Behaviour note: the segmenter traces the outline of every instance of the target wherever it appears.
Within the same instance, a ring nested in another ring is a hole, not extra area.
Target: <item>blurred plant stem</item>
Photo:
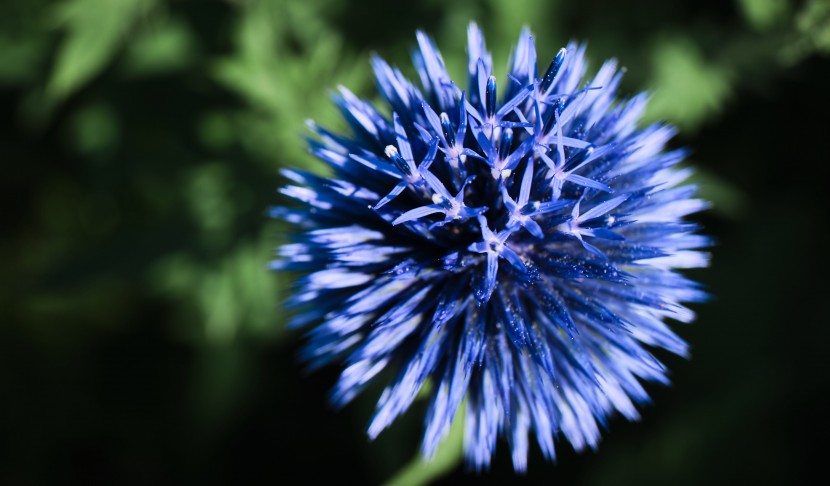
[[[426,485],[452,471],[461,461],[463,453],[464,419],[465,402],[460,407],[447,436],[438,448],[433,458],[427,459],[420,453],[407,465],[405,466],[387,482],[384,486],[413,486]]]

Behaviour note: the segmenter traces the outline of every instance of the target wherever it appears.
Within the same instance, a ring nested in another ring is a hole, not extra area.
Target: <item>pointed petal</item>
[[[438,143],[438,137],[432,139],[429,145],[428,151],[423,160],[419,165],[418,168],[419,171],[426,171],[430,166],[434,160],[437,153]]]
[[[445,211],[441,205],[434,204],[431,205],[419,207],[406,212],[393,221],[392,225],[397,225],[436,213]]]
[[[402,157],[411,164],[413,160],[413,156],[410,143],[409,142],[405,130],[400,121],[398,114],[394,112],[393,116],[395,133],[398,144],[398,148]]]
[[[565,180],[579,185],[612,193],[613,191],[610,187],[597,181],[575,174],[569,174],[565,179]]]
[[[530,157],[528,160],[523,177],[518,201],[517,202],[519,206],[524,206],[528,203],[530,194],[532,181],[534,174],[534,158]]]
[[[540,225],[532,219],[529,218],[523,222],[523,227],[529,231],[533,236],[540,239],[544,237],[544,233]]]
[[[402,181],[395,186],[390,193],[378,202],[373,208],[375,210],[379,209],[388,203],[400,194],[408,185],[407,181]]]
[[[444,201],[448,202],[452,199],[452,197],[443,184],[436,176],[427,170],[423,169],[419,172],[429,186],[434,192],[442,197]]]
[[[496,113],[496,117],[500,119],[508,114],[530,95],[533,91],[534,88],[532,84],[522,89],[522,90],[511,99],[504,104]]]
[[[523,261],[515,251],[514,251],[505,245],[502,249],[500,256],[506,259],[511,265],[522,273],[526,273],[527,269]]]
[[[622,195],[602,203],[594,207],[577,218],[580,223],[600,216],[605,214],[617,207],[629,198],[629,195]]]
[[[511,153],[506,162],[504,168],[512,170],[517,166],[520,161],[530,150],[535,142],[534,137],[529,137],[512,153]]]
[[[487,254],[487,259],[486,270],[482,284],[481,295],[479,299],[484,302],[488,301],[495,287],[498,270],[498,261],[499,257],[495,253],[489,252]]]
[[[426,101],[422,101],[422,108],[426,116],[428,122],[433,131],[446,146],[447,142],[444,136],[440,118],[435,112],[429,105]]]

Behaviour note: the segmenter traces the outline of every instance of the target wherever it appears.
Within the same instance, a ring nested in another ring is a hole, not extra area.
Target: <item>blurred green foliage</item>
[[[333,381],[336,369],[306,377],[295,360],[300,336],[284,332],[280,301],[290,290],[290,277],[266,271],[283,229],[266,218],[266,209],[277,202],[278,168],[286,166],[325,170],[305,152],[306,118],[339,130],[344,128],[327,94],[341,84],[364,96],[373,97],[368,55],[374,51],[413,74],[407,58],[417,27],[434,34],[454,77],[464,79],[466,24],[475,18],[484,30],[501,75],[521,26],[532,27],[541,61],[570,39],[586,40],[595,68],[604,58],[617,57],[628,70],[623,92],[652,91],[648,121],[667,120],[681,128],[680,142],[698,149],[691,163],[702,167],[695,178],[714,207],[706,222],[716,235],[745,245],[734,255],[764,254],[758,242],[769,236],[759,211],[775,182],[759,179],[789,163],[805,165],[812,155],[793,154],[794,140],[773,134],[781,120],[754,110],[758,102],[772,110],[827,110],[826,88],[815,87],[813,103],[788,102],[799,86],[817,72],[826,74],[830,42],[830,3],[824,1],[748,0],[700,2],[494,0],[395,4],[383,1],[309,0],[8,0],[0,4],[0,93],[4,173],[0,186],[4,198],[0,311],[1,384],[8,392],[0,483],[118,481],[137,474],[141,482],[179,482],[184,478],[221,482],[252,469],[289,482],[323,478],[331,471],[369,483],[424,484],[456,469],[460,454],[458,428],[437,461],[427,464],[417,454],[419,409],[371,445],[363,433],[377,389],[339,415],[324,407],[324,391]],[[723,421],[710,422],[700,409],[724,398],[714,385],[675,419],[652,413],[652,426],[611,425],[619,439],[597,456],[565,458],[571,465],[550,469],[536,456],[529,470],[598,484],[654,481],[698,483],[706,471],[691,474],[688,469],[711,458],[705,454]],[[732,290],[729,270],[757,268],[739,259],[721,268],[700,276],[732,303],[703,314],[700,334],[685,334],[704,354],[698,375],[694,363],[685,368],[686,390],[708,372],[705,352],[717,353],[718,328],[757,296]],[[731,397],[723,412],[738,415],[752,397],[773,400],[777,392],[750,389]],[[765,346],[772,324],[759,318],[755,346]],[[729,368],[729,352],[708,363]],[[663,414],[672,399],[657,392]],[[641,434],[640,449],[624,447]],[[495,468],[509,475],[509,464],[500,461]]]
[[[53,13],[55,24],[64,37],[56,57],[46,90],[47,96],[57,102],[62,101],[101,71],[117,52],[127,38],[136,23],[145,17],[155,2],[148,0],[124,0],[117,2],[103,2],[96,0],[74,0],[62,2],[55,6]]]

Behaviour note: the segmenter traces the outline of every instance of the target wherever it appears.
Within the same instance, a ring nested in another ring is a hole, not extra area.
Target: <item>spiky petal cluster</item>
[[[674,269],[704,266],[708,259],[699,249],[710,243],[682,218],[707,206],[694,197],[695,187],[681,184],[690,171],[675,168],[685,153],[663,150],[674,129],[661,124],[640,129],[635,125],[647,101],[643,95],[619,101],[614,94],[620,80],[614,60],[605,63],[591,81],[583,81],[586,68],[582,46],[572,45],[556,54],[543,73],[538,72],[533,37],[524,30],[513,53],[507,81],[497,84],[481,32],[473,23],[468,30],[468,78],[464,90],[450,80],[440,54],[428,36],[418,32],[414,63],[420,78],[420,88],[378,57],[372,60],[379,93],[390,109],[391,118],[342,87],[334,99],[352,131],[342,136],[312,124],[311,152],[332,167],[331,178],[293,170],[283,172],[291,181],[281,192],[298,203],[274,209],[274,215],[294,225],[291,242],[281,247],[273,268],[301,272],[288,304],[293,310],[293,326],[312,326],[303,356],[313,367],[341,361],[346,366],[332,393],[333,403],[343,406],[383,371],[390,378],[367,432],[373,438],[409,407],[421,390],[428,398],[422,452],[431,456],[461,406],[465,406],[465,456],[477,470],[488,466],[499,436],[507,438],[516,470],[525,470],[531,432],[546,457],[555,458],[554,443],[560,433],[577,450],[598,445],[601,427],[615,411],[632,420],[639,416],[635,406],[649,400],[640,381],[667,382],[665,369],[647,348],[662,348],[684,356],[688,346],[662,322],[667,318],[688,322],[694,314],[680,303],[703,300],[704,292]]]

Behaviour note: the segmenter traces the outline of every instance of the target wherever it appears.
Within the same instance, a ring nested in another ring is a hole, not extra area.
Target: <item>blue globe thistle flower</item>
[[[572,44],[558,52],[540,75],[532,35],[524,30],[513,53],[507,80],[497,83],[481,31],[472,23],[469,28],[467,79],[460,87],[451,80],[432,39],[419,31],[413,58],[420,87],[378,57],[372,59],[377,89],[390,115],[341,87],[334,100],[351,129],[348,135],[336,134],[311,122],[311,153],[332,167],[331,178],[291,169],[282,172],[291,182],[280,191],[295,202],[272,211],[295,228],[272,267],[301,273],[287,305],[293,312],[291,326],[311,328],[302,356],[313,367],[341,361],[345,367],[330,396],[335,404],[343,407],[384,370],[391,375],[367,432],[374,439],[423,392],[428,401],[422,451],[431,457],[461,407],[465,407],[465,457],[477,470],[488,467],[499,437],[507,439],[516,471],[525,470],[531,433],[547,458],[555,459],[554,441],[561,435],[577,450],[598,445],[601,427],[616,412],[631,420],[639,418],[635,405],[649,401],[641,381],[668,383],[665,368],[648,350],[659,347],[685,357],[688,345],[670,330],[663,320],[691,321],[694,313],[681,304],[705,299],[698,285],[677,273],[676,269],[706,266],[708,238],[694,233],[699,227],[682,218],[706,207],[693,185],[682,185],[691,170],[676,168],[686,152],[663,149],[675,130],[660,123],[640,129],[636,123],[646,104],[646,95],[619,100],[615,93],[621,77],[614,60],[606,62],[591,80],[585,81],[584,46]]]

